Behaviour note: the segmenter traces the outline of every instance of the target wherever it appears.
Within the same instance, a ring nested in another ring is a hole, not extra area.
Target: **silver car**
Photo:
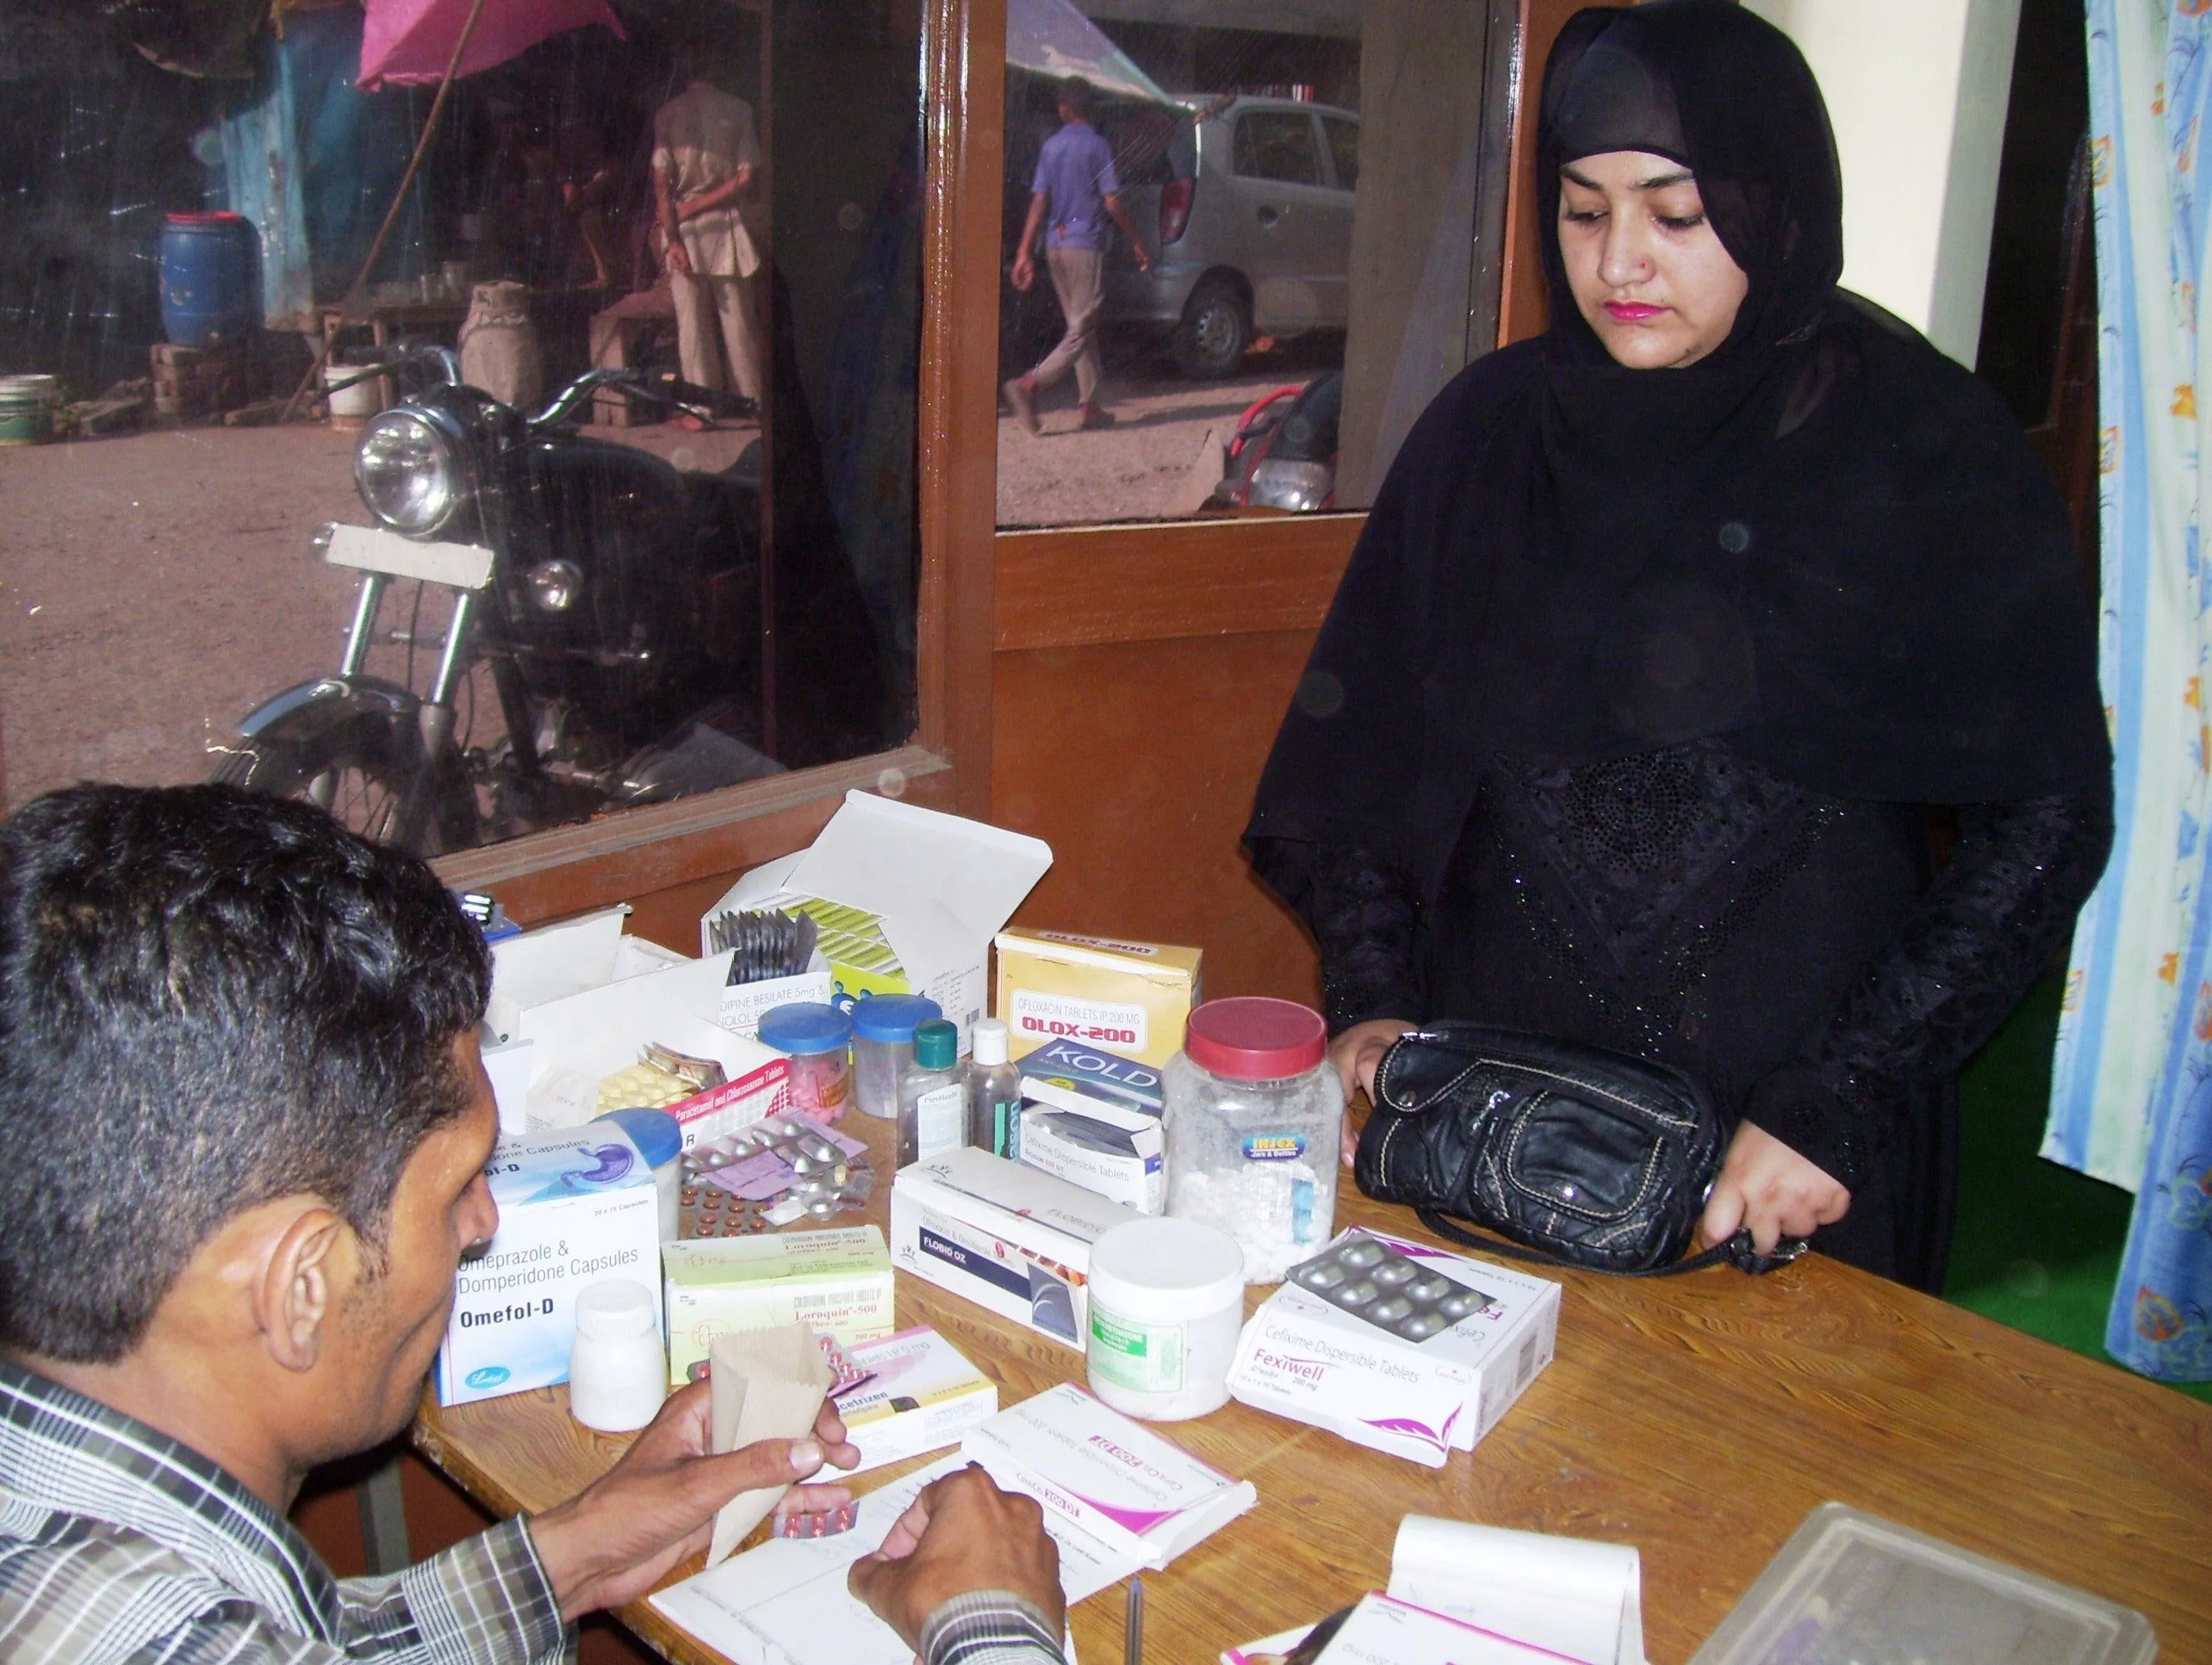
[[[1241,96],[1193,108],[1193,128],[1166,149],[1160,167],[1125,179],[1125,198],[1154,256],[1151,271],[1140,273],[1125,249],[1109,264],[1105,319],[1110,325],[1142,325],[1170,331],[1176,361],[1190,375],[1214,377],[1233,373],[1254,337],[1345,328],[1360,118],[1352,111],[1286,100]]]

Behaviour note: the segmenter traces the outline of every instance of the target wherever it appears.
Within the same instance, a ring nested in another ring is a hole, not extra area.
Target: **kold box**
[[[894,1266],[1081,1350],[1087,1321],[1086,1283],[1091,1243],[1108,1229],[1137,1217],[1133,1210],[1034,1169],[969,1146],[897,1170],[892,1188],[890,1251]]]
[[[990,939],[1051,864],[1051,848],[1033,837],[854,790],[808,849],[746,872],[702,918],[702,945],[711,919],[726,911],[799,910],[815,918],[836,997],[915,993],[933,1000],[959,1030],[959,1049],[967,1052],[970,1024],[985,1012]]]
[[[659,1213],[654,1177],[620,1127],[609,1124],[587,1129],[501,1137],[484,1171],[500,1216],[495,1234],[482,1255],[464,1262],[458,1270],[455,1300],[435,1369],[440,1403],[451,1406],[565,1382],[574,1331],[574,1301],[580,1289],[602,1279],[629,1279],[652,1292],[657,1319],[660,1305]]]
[[[714,1334],[802,1323],[845,1346],[888,1335],[895,1328],[891,1265],[880,1230],[868,1225],[739,1237],[687,1240],[663,1244],[671,1382],[682,1384],[692,1364],[707,1358]]]
[[[780,1054],[722,1029],[717,1022],[731,957],[727,951],[696,961],[625,932],[626,908],[615,908],[494,943],[494,985],[487,1014],[486,1066],[494,1083],[503,1132],[574,1127],[616,1105],[601,1104],[601,1082],[639,1063],[642,1048],[650,1042],[721,1064],[726,1085],[665,1105],[684,1127],[686,1145],[732,1132],[787,1107],[787,1064]]]
[[[1374,1231],[1357,1229],[1339,1235],[1323,1255],[1355,1237],[1368,1237],[1480,1298],[1473,1310],[1419,1340],[1410,1340],[1300,1285],[1296,1273],[1262,1304],[1243,1328],[1229,1377],[1230,1391],[1242,1402],[1331,1431],[1360,1444],[1440,1468],[1452,1449],[1471,1449],[1549,1362],[1555,1348],[1561,1285],[1547,1279]]]
[[[1157,1068],[1181,1048],[1189,1009],[1200,1000],[1200,949],[1010,927],[997,933],[996,1014],[1009,1025],[1012,1055],[1017,1060],[1056,1038],[1102,1048]]]

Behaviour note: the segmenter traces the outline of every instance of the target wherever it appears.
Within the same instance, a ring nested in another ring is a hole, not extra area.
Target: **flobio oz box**
[[[1091,1245],[1103,1231],[1137,1217],[1132,1210],[1066,1182],[972,1147],[898,1170],[891,1196],[891,1257],[896,1267],[1081,1350],[1087,1319],[1086,1285]]]
[[[1331,1431],[1355,1443],[1434,1467],[1442,1467],[1450,1449],[1470,1449],[1553,1358],[1561,1286],[1549,1280],[1368,1230],[1369,1236],[1489,1297],[1489,1304],[1419,1343],[1403,1340],[1286,1281],[1244,1326],[1228,1382],[1239,1401]]]
[[[584,1285],[605,1279],[628,1277],[650,1290],[659,1316],[659,1215],[653,1176],[626,1136],[611,1125],[502,1138],[485,1170],[500,1223],[483,1255],[459,1267],[454,1304],[435,1371],[440,1403],[451,1406],[565,1382],[574,1330],[574,1298]]]

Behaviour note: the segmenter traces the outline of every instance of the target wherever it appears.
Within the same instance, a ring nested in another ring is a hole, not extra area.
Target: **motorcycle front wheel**
[[[374,842],[394,844],[425,858],[477,846],[480,825],[474,787],[458,762],[439,769],[422,770],[411,757],[400,757],[389,724],[366,721],[342,724],[306,738],[267,737],[241,742],[225,757],[214,779],[259,793],[314,803],[327,811],[343,826]]]

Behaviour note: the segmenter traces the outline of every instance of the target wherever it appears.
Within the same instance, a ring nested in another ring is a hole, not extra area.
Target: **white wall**
[[[1784,29],[1802,48],[1821,85],[1836,135],[1844,182],[1845,284],[1923,330],[1939,349],[1971,368],[1977,351],[2001,149],[2021,0],[1745,0],[1746,6]]]

